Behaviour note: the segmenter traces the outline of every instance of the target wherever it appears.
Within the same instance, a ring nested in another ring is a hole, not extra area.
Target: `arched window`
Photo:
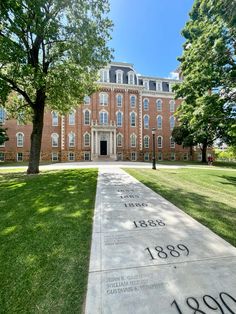
[[[158,129],[162,129],[162,116],[159,115],[157,118],[157,127]]]
[[[143,104],[143,106],[144,110],[148,110],[149,108],[149,100],[148,99],[144,99]]]
[[[144,148],[149,148],[149,136],[144,136]]]
[[[175,120],[174,116],[171,116],[170,119],[170,129],[172,130],[174,128],[175,124]]]
[[[128,73],[128,84],[133,85],[135,84],[134,74],[132,71]]]
[[[122,127],[122,119],[123,121],[122,116],[122,112],[118,111],[120,112],[117,112],[117,127]]]
[[[144,88],[148,90],[149,90],[149,81],[148,80],[144,80],[143,83]]]
[[[52,113],[52,126],[58,126],[58,113],[54,111]]]
[[[85,110],[84,113],[84,125],[90,125],[90,111],[89,110]]]
[[[136,147],[136,135],[134,134],[133,133],[130,137],[131,147]]]
[[[71,111],[69,114],[69,125],[74,125],[75,123],[75,111]]]
[[[117,147],[122,147],[123,142],[123,138],[122,134],[119,133],[117,136]]]
[[[162,136],[158,136],[157,139],[157,144],[158,148],[162,148],[162,144],[163,140]]]
[[[84,104],[86,105],[90,105],[90,97],[86,95],[84,98]]]
[[[144,117],[144,128],[147,129],[149,128],[149,117],[150,116],[146,115]]]
[[[109,70],[107,69],[103,69],[101,70],[100,71],[100,81],[103,82],[109,82]]]
[[[75,145],[75,133],[71,132],[68,136],[69,140],[69,147],[74,147]]]
[[[5,109],[2,107],[0,107],[0,124],[4,124],[5,122],[6,114],[5,113]]]
[[[119,95],[116,95],[116,99],[117,107],[122,107],[122,102],[123,98],[121,94],[117,94]]]
[[[23,147],[24,143],[24,134],[20,132],[16,134],[17,140],[17,147]]]
[[[174,137],[170,137],[170,148],[175,148],[175,142],[173,138]]]
[[[130,123],[131,127],[135,127],[136,125],[136,115],[133,111],[130,115]]]
[[[136,96],[135,95],[131,95],[130,98],[130,107],[133,108],[136,106]]]
[[[90,147],[90,134],[89,133],[85,133],[84,136],[84,146],[88,147],[89,145]]]
[[[176,101],[172,100],[169,102],[170,108],[170,112],[174,112],[175,110],[175,102]]]
[[[107,104],[108,106],[108,94],[106,93],[100,93],[99,97],[100,99],[100,105],[106,106]]]
[[[106,111],[102,111],[102,113],[101,111],[99,115],[100,123],[100,124],[104,125],[108,124],[108,113]]]
[[[117,70],[116,73],[116,83],[121,84],[123,84],[123,71],[119,70]]]
[[[156,102],[157,111],[162,111],[162,100],[158,99]]]
[[[52,147],[58,147],[59,139],[59,135],[56,133],[54,133],[51,135]]]

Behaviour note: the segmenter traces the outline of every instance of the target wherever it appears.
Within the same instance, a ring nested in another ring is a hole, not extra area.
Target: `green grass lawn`
[[[236,170],[216,170],[211,167],[210,169],[197,169],[193,168],[189,169],[159,169],[155,171],[150,169],[125,169],[127,172],[177,206],[197,220],[212,230],[227,241],[236,246]]]
[[[38,175],[28,176],[21,173],[16,174],[8,173],[0,173],[0,313],[81,313],[85,296],[88,270],[93,212],[96,190],[97,170],[86,169],[82,170],[72,170],[45,172]]]

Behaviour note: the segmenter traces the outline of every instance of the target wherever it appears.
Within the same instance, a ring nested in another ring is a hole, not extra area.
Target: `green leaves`
[[[0,145],[5,144],[3,143],[9,140],[9,139],[6,132],[7,129],[1,127],[1,124],[0,126]]]

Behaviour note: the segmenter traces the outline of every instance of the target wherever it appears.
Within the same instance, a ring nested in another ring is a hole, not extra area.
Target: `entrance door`
[[[107,141],[100,141],[100,154],[103,155],[107,155]]]

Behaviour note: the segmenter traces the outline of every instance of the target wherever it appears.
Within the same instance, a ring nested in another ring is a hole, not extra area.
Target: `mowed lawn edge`
[[[95,202],[97,178],[97,169],[82,169],[80,170],[68,170],[43,172],[38,175],[28,176],[22,173],[12,174],[0,173],[0,303],[0,313],[81,313],[85,297],[87,282],[92,231],[92,225]]]
[[[157,193],[178,207],[198,221],[210,229],[224,239],[236,247],[236,170],[231,170],[201,169],[194,168],[184,169],[160,169],[156,170],[148,169],[137,169],[125,168],[124,170]]]

